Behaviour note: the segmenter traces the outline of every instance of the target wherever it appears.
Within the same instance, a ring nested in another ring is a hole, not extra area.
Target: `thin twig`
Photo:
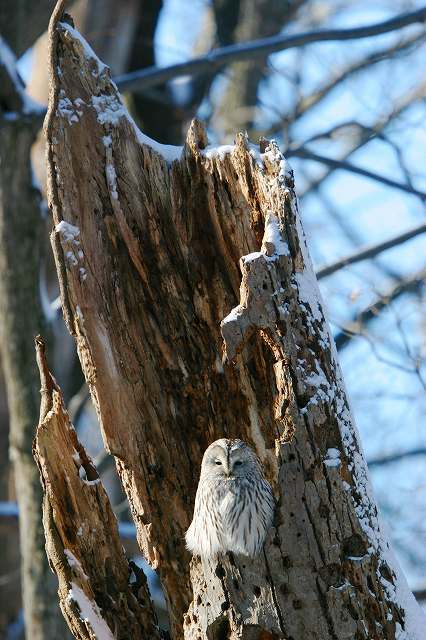
[[[402,460],[409,457],[426,456],[426,447],[420,447],[415,449],[410,450],[397,452],[372,459],[368,461],[368,465],[371,469],[371,467],[376,467],[381,466]]]
[[[358,138],[353,145],[340,160],[343,161],[347,160],[350,156],[368,143],[373,139],[381,136],[382,132],[408,109],[420,100],[424,99],[426,92],[426,83],[423,82],[412,91],[405,93],[398,103],[395,104],[391,112],[385,116],[380,118],[373,126],[367,127],[359,126],[360,133]],[[336,168],[330,167],[319,177],[314,180],[299,197],[302,199],[314,192],[332,175]]]
[[[151,67],[121,75],[115,81],[121,91],[128,90],[136,91],[146,87],[161,84],[169,80],[186,75],[194,76],[217,69],[231,62],[263,58],[275,52],[319,42],[340,41],[365,38],[386,33],[400,29],[410,24],[426,22],[426,6],[416,11],[401,14],[383,22],[364,26],[345,29],[328,29],[311,31],[292,35],[281,35],[250,42],[236,44],[216,49],[203,56],[181,63],[160,69],[156,67]]]
[[[340,70],[335,74],[321,86],[308,95],[302,96],[289,115],[288,115],[290,122],[294,123],[299,118],[322,102],[331,92],[350,77],[383,61],[396,58],[398,54],[409,53],[413,46],[418,45],[425,39],[425,34],[421,33],[394,44],[390,47],[374,52],[369,55],[357,60],[346,67]]]
[[[318,279],[321,279],[334,273],[344,267],[376,256],[384,251],[401,244],[426,231],[426,223],[423,223],[405,232],[378,244],[368,246],[355,252],[328,265],[319,269],[316,274]]]
[[[369,178],[375,181],[416,196],[422,200],[426,200],[426,193],[413,188],[407,184],[401,183],[385,176],[380,175],[366,169],[364,169],[344,160],[336,160],[316,153],[302,146],[293,149],[289,148],[286,153],[286,158],[297,157],[314,161],[328,166],[334,169],[340,169],[365,177]]]
[[[399,283],[391,289],[384,295],[379,297],[376,301],[357,314],[335,338],[336,347],[340,351],[346,347],[352,338],[361,334],[362,330],[366,324],[377,317],[384,308],[386,308],[391,301],[395,300],[403,294],[409,292],[417,292],[426,280],[426,269],[424,269],[414,274],[414,275]]]

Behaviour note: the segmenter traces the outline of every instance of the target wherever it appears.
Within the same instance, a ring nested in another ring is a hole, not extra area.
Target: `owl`
[[[199,482],[196,495],[193,520],[186,533],[186,545],[189,551],[204,558],[213,558],[228,551],[252,557],[256,556],[262,549],[266,534],[272,523],[275,504],[271,487],[264,477],[260,461],[250,446],[238,439],[231,440],[222,438],[212,443],[206,450],[203,457]]]

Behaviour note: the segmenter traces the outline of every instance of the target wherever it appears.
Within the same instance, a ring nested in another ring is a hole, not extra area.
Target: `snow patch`
[[[85,483],[85,484],[93,486],[94,485],[100,484],[101,480],[100,478],[97,478],[93,480],[88,480],[87,477],[86,478],[82,478]]]
[[[120,99],[118,95],[102,94],[98,96],[92,96],[91,101],[97,115],[98,122],[103,125],[117,126],[121,118],[125,118],[132,127],[139,143],[150,147],[165,159],[166,162],[170,164],[174,161],[180,159],[183,147],[177,146],[160,144],[142,133]],[[105,140],[111,137],[104,135],[103,140],[105,146]]]
[[[326,456],[323,462],[327,467],[338,468],[341,464],[340,456],[340,452],[338,449],[334,448],[329,448],[326,453]]]
[[[293,172],[290,165],[281,152],[276,142],[272,139],[270,144],[260,156],[263,164],[267,162],[271,164],[278,164],[279,168],[279,172],[276,179],[280,185],[285,185],[287,180],[293,180]]]
[[[110,164],[106,164],[106,175],[111,197],[115,200],[118,200],[117,183],[117,177],[114,165]]]
[[[282,240],[282,234],[279,227],[279,217],[270,210],[266,214],[264,235],[262,242],[262,251],[270,253],[270,249],[267,245],[273,245],[273,252],[277,255],[284,255],[289,256],[290,254],[287,243]]]
[[[237,321],[240,316],[241,316],[243,312],[243,308],[239,305],[235,307],[234,307],[228,315],[221,321],[221,325],[227,324],[228,323]]]
[[[340,452],[338,449],[334,448],[329,448],[327,451],[327,457],[331,459],[335,459],[340,458]]]
[[[103,618],[100,610],[96,602],[90,600],[81,588],[72,581],[70,584],[71,587],[68,592],[68,600],[76,602],[80,610],[80,617],[86,624],[90,625],[90,627],[97,640],[114,640],[114,637],[106,622]]]
[[[97,72],[91,72],[96,76],[100,75],[109,69],[98,57],[90,46],[77,30],[67,23],[60,22],[59,25],[64,31],[66,35],[70,34],[73,39],[77,40],[80,44],[83,50],[84,54],[87,59],[92,60],[96,63],[97,67]]]
[[[67,243],[69,248],[64,252],[66,262],[69,267],[77,267],[84,258],[84,254],[80,247],[80,241],[77,239],[80,234],[80,229],[76,226],[75,226],[63,220],[55,226],[55,231],[61,235],[63,242]],[[79,267],[79,273],[81,281],[85,280],[87,276],[86,271],[84,267]]]
[[[396,640],[424,640],[426,625],[426,615],[416,600],[406,581],[406,579],[390,546],[384,543],[384,547],[383,556],[387,563],[393,570],[396,576],[395,585],[393,586],[394,602],[405,611],[404,630],[398,622],[396,624]],[[383,523],[381,523],[382,529],[384,528]],[[380,573],[380,577],[383,579]]]
[[[56,232],[60,233],[65,242],[73,242],[78,244],[80,242],[75,239],[80,235],[80,229],[76,226],[69,223],[64,220],[60,221],[55,227]]]
[[[67,120],[70,125],[79,121],[79,115],[82,115],[82,112],[77,109],[71,101],[65,94],[64,89],[61,89],[59,93],[58,105],[57,107],[56,114],[61,117]]]
[[[80,562],[69,549],[64,548],[64,553],[67,559],[68,565],[73,569],[77,571],[84,579],[88,580],[88,577],[84,571]]]
[[[249,263],[257,259],[262,255],[265,255],[261,252],[253,252],[253,253],[245,255],[241,257],[241,260],[244,264]]]
[[[293,179],[293,171],[290,165],[287,160],[283,157],[282,158],[279,163],[280,169],[278,179],[280,182],[284,182],[287,180]]]
[[[67,251],[65,254],[65,256],[69,265],[74,266],[76,266],[78,263],[78,259],[77,259],[72,251]]]
[[[226,155],[230,154],[235,150],[235,145],[223,145],[216,147],[208,146],[200,153],[209,159],[213,159],[217,157],[223,161]]]
[[[108,124],[115,126],[117,125],[122,117],[126,117],[126,110],[119,97],[115,95],[102,94],[98,96],[92,96],[91,102],[97,114],[97,119],[99,123],[103,125]]]

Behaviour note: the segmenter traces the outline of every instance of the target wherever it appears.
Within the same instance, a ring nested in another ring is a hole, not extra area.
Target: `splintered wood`
[[[37,355],[42,385],[42,408],[33,449],[44,489],[43,520],[49,561],[59,580],[59,598],[62,611],[74,636],[82,640],[136,639],[145,640],[160,638],[155,615],[146,583],[129,583],[131,571],[119,537],[117,521],[95,467],[79,441],[64,406],[61,392],[48,370],[43,342],[39,336],[36,340]]]

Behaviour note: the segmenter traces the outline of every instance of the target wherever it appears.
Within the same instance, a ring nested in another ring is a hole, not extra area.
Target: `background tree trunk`
[[[37,468],[32,457],[31,449],[38,412],[38,397],[39,381],[33,355],[33,336],[44,327],[39,294],[39,266],[44,228],[39,205],[39,192],[33,185],[29,151],[41,122],[40,114],[27,102],[13,63],[13,56],[5,43],[0,42],[0,102],[3,110],[0,114],[0,342],[3,369],[5,375],[10,421],[9,450],[13,464],[16,493],[20,511],[21,576],[23,587],[23,600],[27,637],[36,640],[63,637],[67,632],[56,600],[57,580],[50,572],[44,550],[41,511],[42,493]]]
[[[63,311],[70,332],[75,336],[82,365],[97,411],[106,447],[115,457],[120,478],[127,493],[144,555],[158,571],[167,596],[173,637],[220,639],[225,637],[342,640],[417,638],[414,617],[422,618],[383,540],[355,427],[352,421],[332,341],[324,316],[297,209],[292,173],[275,144],[264,143],[258,151],[240,134],[233,148],[208,149],[203,128],[194,121],[183,150],[160,145],[138,132],[126,111],[108,72],[69,25],[57,22],[62,9],[59,5],[50,25],[51,91],[47,121],[49,207],[53,215],[52,243],[60,282]],[[212,564],[191,560],[184,547],[184,532],[191,519],[201,457],[208,443],[223,435],[245,439],[255,446],[278,498],[275,524],[262,556],[254,561],[232,555]]]

